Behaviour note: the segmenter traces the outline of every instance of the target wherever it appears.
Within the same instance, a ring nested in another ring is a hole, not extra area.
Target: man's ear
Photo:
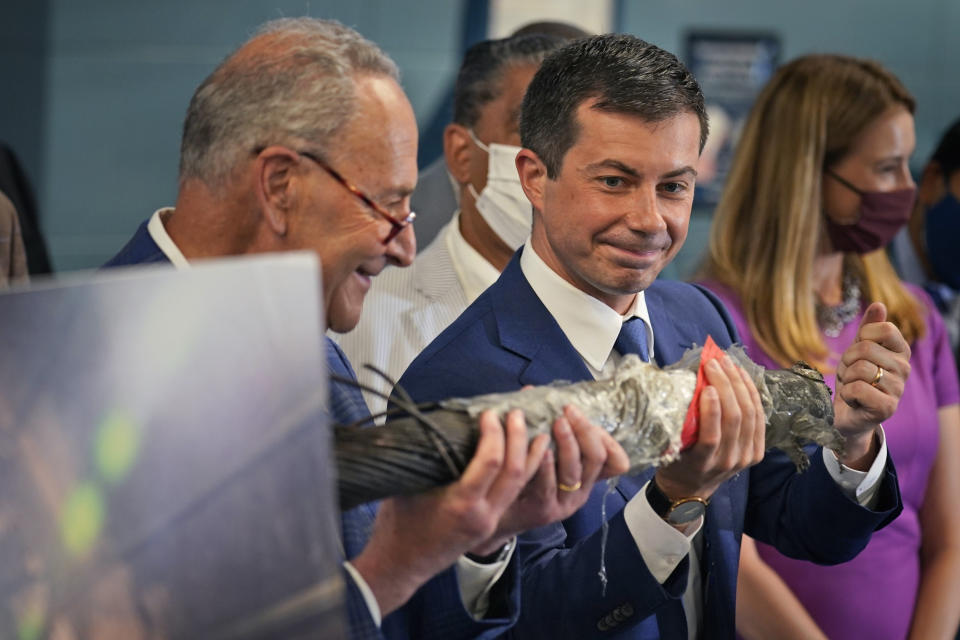
[[[470,154],[472,143],[470,136],[466,128],[456,123],[452,123],[447,125],[444,131],[444,155],[448,170],[458,184],[462,185],[470,181]]]
[[[524,147],[518,154],[515,161],[521,185],[528,199],[537,211],[542,211],[543,207],[546,184],[548,179],[546,166],[535,152]]]
[[[283,236],[287,233],[289,215],[293,209],[298,196],[299,176],[297,169],[301,157],[291,150],[280,146],[266,147],[258,156],[253,167],[255,179],[256,196],[265,222],[276,235]]]

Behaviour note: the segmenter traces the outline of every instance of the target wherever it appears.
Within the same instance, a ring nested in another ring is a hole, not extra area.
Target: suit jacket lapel
[[[696,323],[686,319],[686,315],[683,309],[672,309],[671,306],[676,306],[674,301],[662,294],[656,282],[644,292],[654,334],[654,357],[658,365],[665,366],[672,364],[680,359],[686,350],[693,346],[693,342],[690,337],[699,335],[703,332]]]
[[[521,249],[513,257],[499,280],[501,286],[490,289],[492,306],[494,311],[500,343],[504,348],[529,361],[527,367],[521,372],[518,382],[522,385],[530,384],[541,385],[560,380],[575,382],[593,378],[579,354],[575,350],[554,319],[530,286],[520,268]]]

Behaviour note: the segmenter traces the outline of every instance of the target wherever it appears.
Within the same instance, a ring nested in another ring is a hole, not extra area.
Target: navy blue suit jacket
[[[605,561],[608,584],[604,595],[598,575],[601,559],[601,507],[606,486],[597,486],[586,505],[566,521],[521,535],[523,568],[520,619],[513,632],[517,638],[688,638],[681,597],[686,587],[689,560],[685,558],[664,584],[659,584],[647,569],[624,520],[621,509],[652,475],[652,471],[621,478],[617,490],[606,499],[609,528]],[[891,463],[883,480],[877,512],[865,509],[843,495],[826,470],[819,451],[814,452],[810,470],[800,475],[784,455],[771,451],[761,463],[729,480],[712,497],[704,523],[704,552],[700,562],[704,584],[702,638],[734,638],[735,588],[742,532],[772,544],[788,555],[823,563],[838,563],[853,557],[866,545],[872,532],[900,513],[899,490]],[[558,380],[580,381],[592,378],[584,363],[522,274],[518,251],[498,281],[483,294],[413,362],[398,383],[418,402],[515,390],[526,384],[543,384]],[[721,303],[712,294],[694,285],[658,280],[645,293],[655,338],[655,360],[662,366],[675,362],[692,343],[703,344],[708,334],[723,348],[736,340],[736,329]]]
[[[169,260],[150,235],[148,229],[149,220],[144,222],[139,226],[134,235],[122,249],[116,255],[103,265],[103,268],[107,268],[140,264],[161,263],[169,264]]]
[[[407,604],[384,618],[380,630],[375,625],[361,593],[351,576],[343,571],[347,591],[346,604],[352,640],[459,639],[493,637],[517,621],[519,607],[519,561],[514,559],[491,593],[488,617],[476,622],[463,606],[454,568],[443,571],[418,590]],[[360,553],[368,541],[376,512],[376,505],[362,505],[341,514],[341,531],[345,555],[348,560]],[[169,263],[168,259],[151,237],[144,222],[133,237],[115,257],[105,264],[105,268],[151,263]],[[359,389],[330,382],[330,412],[334,423],[349,424],[367,417],[369,413]],[[330,370],[343,376],[355,377],[352,367],[339,347],[329,339],[325,337],[326,359]]]

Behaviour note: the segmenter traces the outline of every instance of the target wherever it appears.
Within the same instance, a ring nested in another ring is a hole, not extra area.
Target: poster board
[[[757,95],[770,79],[779,62],[781,49],[780,37],[772,33],[739,33],[694,30],[688,33],[686,40],[686,64],[697,80],[704,94],[710,123],[710,133],[699,164],[694,206],[713,207],[719,200],[740,134]]]
[[[156,266],[106,272],[0,295],[0,627],[0,637],[33,640],[40,638],[118,640],[201,638],[273,638],[346,637],[333,469],[324,407],[326,394],[318,264],[315,255],[292,254],[216,261],[182,271]]]

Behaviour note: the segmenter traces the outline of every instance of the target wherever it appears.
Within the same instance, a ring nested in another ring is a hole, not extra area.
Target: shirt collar
[[[528,240],[520,259],[520,267],[531,287],[558,324],[574,348],[591,368],[601,372],[611,354],[623,322],[634,317],[640,317],[645,321],[648,334],[649,354],[653,354],[653,333],[643,291],[637,294],[631,307],[625,314],[621,315],[599,300],[573,286],[550,268],[536,252]]]
[[[175,210],[171,207],[166,207],[158,210],[152,215],[148,223],[147,230],[153,240],[164,254],[177,269],[185,269],[190,268],[188,261],[169,235],[166,230],[163,223],[163,219],[171,214]]]
[[[459,228],[459,221],[460,213],[458,209],[444,231],[444,240],[459,282],[466,296],[468,303],[472,303],[478,296],[499,278],[500,272],[466,241]]]

